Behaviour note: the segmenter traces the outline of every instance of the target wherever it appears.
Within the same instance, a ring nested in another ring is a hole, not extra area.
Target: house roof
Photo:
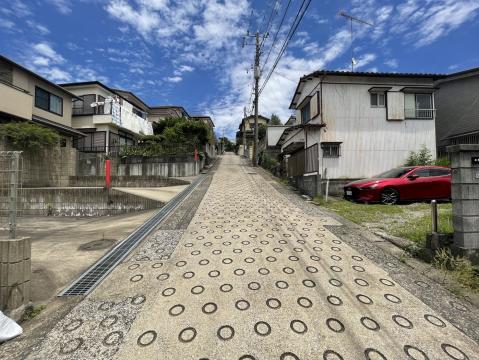
[[[239,128],[241,131],[241,126],[242,126],[245,120],[253,119],[253,121],[255,117],[253,114],[242,119],[241,124],[240,122]],[[258,115],[258,119],[261,119],[266,120],[267,125],[270,121],[270,119],[264,116],[260,115]]]
[[[150,109],[153,110],[158,109],[163,110],[167,110],[171,109],[176,110],[174,109],[179,110],[185,115],[188,117],[190,117],[190,116],[184,107],[180,106],[168,105],[158,105],[156,106],[150,106]]]
[[[69,126],[40,117],[33,114],[32,118],[32,122],[37,123],[44,126],[52,128],[61,133],[66,134],[72,136],[77,136],[85,137],[86,135],[82,132]]]
[[[16,67],[32,76],[45,82],[51,86],[65,93],[74,98],[78,98],[76,95],[61,87],[61,86],[50,81],[23,66],[22,66],[10,59],[4,56],[0,55],[0,60],[2,60]]]
[[[475,67],[470,69],[454,73],[449,74],[446,78],[441,79],[437,82],[438,84],[450,81],[466,78],[470,77],[477,76],[479,75],[479,67]]]
[[[305,81],[311,80],[316,77],[329,76],[327,75],[336,76],[363,77],[393,78],[419,78],[430,79],[434,81],[448,77],[446,74],[426,73],[404,73],[382,72],[360,72],[348,71],[326,70],[319,70],[303,76],[302,76],[299,81],[289,107],[290,109],[294,109],[296,105],[295,100],[297,96],[301,94],[300,88]]]
[[[129,91],[125,90],[111,88],[99,81],[89,81],[69,83],[63,83],[59,86],[66,87],[76,87],[94,85],[101,87],[106,90],[110,92],[119,96],[125,100],[132,103],[132,104],[145,111],[147,111],[151,108],[137,96],[133,93]]]
[[[215,125],[211,117],[210,116],[200,115],[195,115],[190,117],[193,119],[204,120],[206,120],[209,124],[210,122],[211,127],[215,127]]]
[[[130,91],[126,90],[118,89],[112,89],[114,92],[125,98],[127,99],[125,100],[131,101],[135,105],[141,109],[147,112],[150,108],[145,102],[136,95]]]

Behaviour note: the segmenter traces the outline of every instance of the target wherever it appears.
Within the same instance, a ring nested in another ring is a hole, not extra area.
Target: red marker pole
[[[111,184],[110,175],[110,160],[106,160],[105,163],[105,180],[106,188],[108,188],[109,189]]]

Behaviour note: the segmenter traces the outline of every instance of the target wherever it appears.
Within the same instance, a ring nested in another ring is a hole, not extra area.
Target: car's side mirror
[[[411,174],[406,177],[411,180],[416,180],[419,176],[416,174]]]

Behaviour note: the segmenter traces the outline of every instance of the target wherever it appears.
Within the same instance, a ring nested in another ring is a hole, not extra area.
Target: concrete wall
[[[72,148],[71,139],[66,137],[67,141],[66,147],[57,146],[47,149],[43,149],[36,151],[27,151],[22,153],[23,170],[21,175],[23,187],[54,186],[68,186],[69,178],[76,173],[77,150]],[[13,150],[3,139],[0,139],[0,151],[4,151]]]
[[[24,188],[22,192],[21,212],[23,216],[97,216],[114,215],[126,213],[159,208],[163,205],[161,202],[122,192],[111,188],[109,196],[107,190],[102,188]],[[8,205],[4,203],[0,203],[0,207]]]
[[[204,164],[204,159],[199,163],[195,162],[169,163],[154,163],[132,164],[119,164],[118,169],[118,176],[149,176],[172,177],[185,177],[198,175]]]
[[[473,161],[474,158],[479,158],[479,144],[475,145],[456,145],[448,147],[447,150],[451,157],[452,179],[452,192],[454,239],[454,250],[462,256],[467,256],[474,264],[479,264],[479,164]]]
[[[0,311],[9,311],[14,310],[30,302],[31,278],[31,242],[29,238],[7,239],[0,239]]]

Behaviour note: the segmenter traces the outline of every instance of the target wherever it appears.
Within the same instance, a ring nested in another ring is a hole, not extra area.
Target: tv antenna
[[[354,57],[353,36],[353,22],[355,22],[373,27],[375,26],[371,23],[366,21],[352,16],[348,14],[343,11],[342,10],[339,14],[339,15],[344,17],[350,21],[350,28],[351,48],[351,71],[354,71],[354,66],[358,63],[356,59]]]

